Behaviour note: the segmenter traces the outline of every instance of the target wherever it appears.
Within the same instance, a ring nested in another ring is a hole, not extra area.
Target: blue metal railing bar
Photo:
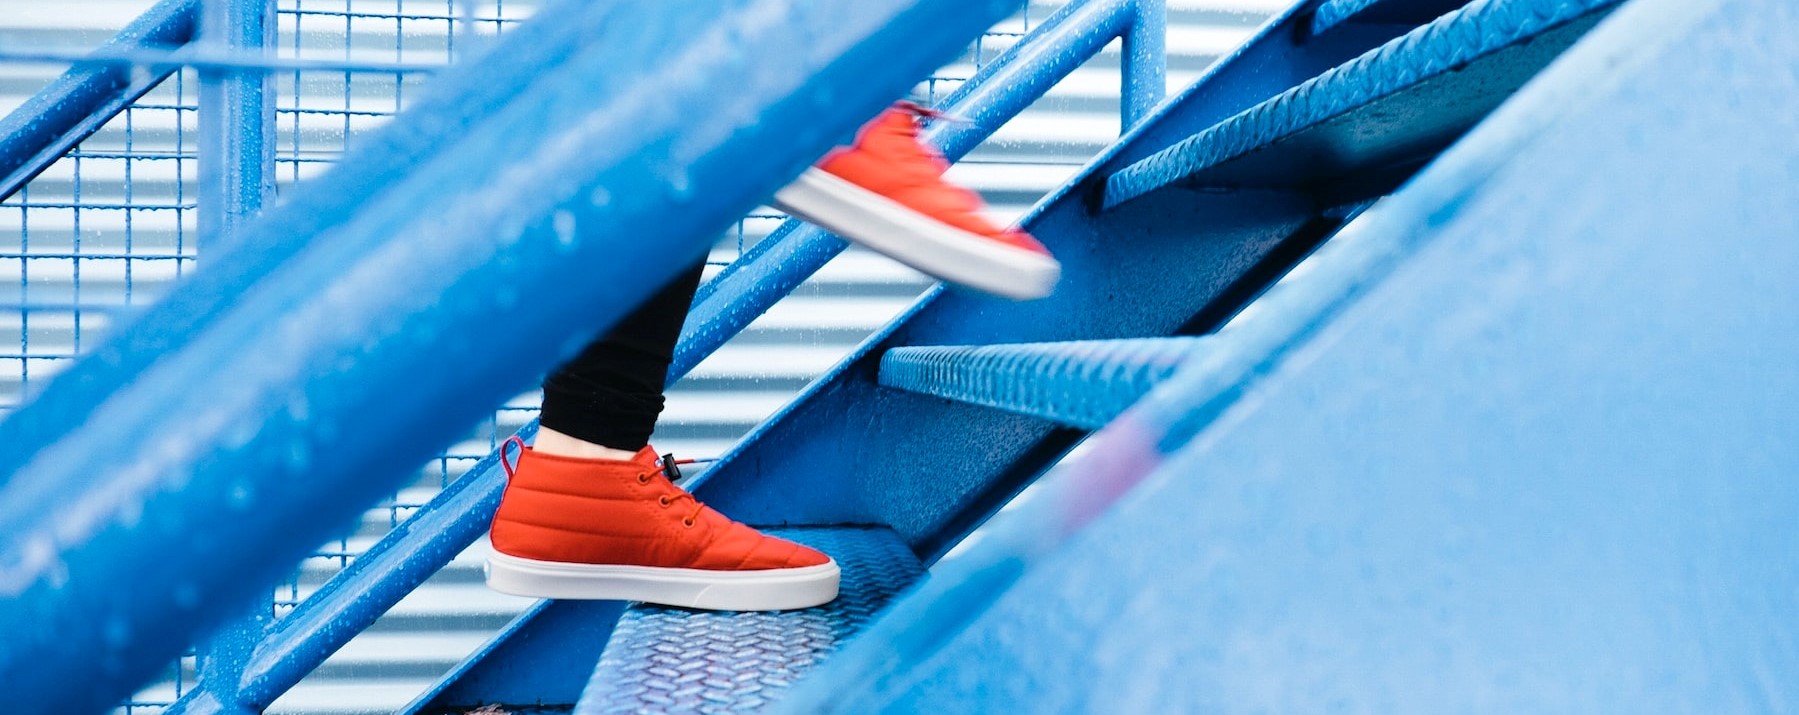
[[[245,669],[241,687],[235,698],[215,693],[190,695],[189,700],[220,699],[258,707],[271,703],[482,534],[505,484],[495,457],[490,455],[388,536],[274,626]],[[925,136],[953,159],[961,157],[1120,34],[1130,22],[1131,0],[1078,0],[1064,7],[962,85],[941,107],[947,112],[977,120],[972,124],[936,123]],[[763,241],[703,287],[688,321],[669,379],[670,386],[843,248],[841,240],[800,222],[790,221],[775,235]],[[825,248],[828,254],[811,253],[802,259],[789,251],[796,243]],[[528,439],[536,433],[535,419],[517,434]],[[168,712],[189,712],[186,699]],[[759,286],[757,291],[732,290],[738,285]],[[815,235],[808,241],[791,238],[795,233]]]
[[[478,478],[500,472],[497,452],[479,461],[464,478],[457,480],[408,519],[277,622],[245,663],[236,694],[221,694],[225,699],[260,710],[291,688],[339,648],[450,561],[485,531],[485,521],[474,515],[490,514],[499,503],[501,480]],[[179,700],[167,713],[189,712],[190,704]],[[530,440],[536,433],[535,423],[516,434]]]
[[[190,45],[173,49],[104,48],[88,51],[48,48],[0,49],[0,63],[68,64],[79,67],[120,68],[140,67],[166,73],[181,68],[259,73],[294,71],[344,72],[405,74],[438,72],[449,65],[442,63],[430,63],[359,60],[315,59],[291,57],[274,57],[257,54],[195,48]]]
[[[460,127],[450,122],[424,125],[409,135],[377,134],[365,142],[364,151],[387,153],[391,160],[377,164],[340,166],[333,169],[333,176],[342,184],[360,187],[358,191],[336,194],[298,193],[276,208],[267,225],[285,227],[253,239],[256,249],[230,258],[214,254],[227,269],[214,272],[214,279],[234,281],[207,304],[189,306],[189,321],[222,309],[237,294],[246,289],[253,278],[266,272],[305,245],[292,237],[326,229],[339,223],[362,195],[371,195],[396,181],[441,144],[451,141]],[[453,112],[471,124],[496,111],[507,99],[528,88],[533,80],[513,81],[499,72],[512,64],[470,62],[466,91],[458,106],[451,107],[427,93],[409,111],[416,113]],[[156,350],[157,341],[121,346],[121,352],[128,356],[116,364],[104,365],[93,363],[74,366],[73,371],[94,371],[73,382],[96,387],[121,385],[124,377],[142,366]],[[581,39],[549,36],[534,29],[525,33],[534,40],[524,44],[507,59],[519,65],[545,65],[574,51]],[[181,224],[177,224],[177,250],[186,254],[188,245],[181,236]],[[177,153],[184,154],[181,125],[177,124]],[[177,183],[177,198],[185,202],[184,185]],[[72,423],[85,417],[69,414],[62,417]]]
[[[183,210],[195,208],[196,204],[192,203],[176,204],[137,203],[43,202],[21,201],[5,205],[9,208],[28,209],[40,208],[45,209],[119,210]],[[83,253],[73,257],[91,257],[98,254]],[[45,254],[25,254],[29,256],[39,256]]]
[[[602,6],[571,0],[546,7],[531,26],[545,28],[538,38],[511,33],[499,44],[512,57],[542,52],[542,34],[581,41],[551,62],[520,63],[507,87],[482,86],[488,75],[474,68],[432,95],[438,113],[410,112],[365,148],[364,163],[429,162],[372,194],[337,175],[316,184],[317,203],[367,208],[272,227],[278,210],[257,224],[306,244],[287,261],[261,262],[237,248],[201,272],[0,426],[0,435],[27,450],[0,483],[1,582],[20,596],[0,602],[0,624],[23,630],[1,640],[0,661],[18,707],[87,710],[108,706],[174,654],[173,644],[276,577],[338,522],[385,492],[439,440],[556,360],[577,329],[598,330],[684,261],[699,258],[705,240],[803,168],[836,139],[1017,7],[1014,2],[868,2],[802,8],[776,0]],[[144,567],[142,553],[188,553],[204,565],[180,571]],[[415,399],[393,400],[365,389],[392,378],[413,384]],[[556,210],[573,213],[586,236],[558,234],[546,216]],[[508,323],[506,342],[471,341],[470,327]],[[695,15],[735,41],[721,47],[689,21]],[[167,598],[138,599],[115,588],[122,578]],[[92,682],[79,692],[49,692],[77,672]],[[231,391],[197,390],[224,373],[239,380]],[[379,434],[342,429],[351,418],[388,426]],[[611,200],[594,206],[586,187],[609,186]],[[414,143],[435,128],[452,140],[433,146]],[[172,425],[163,416],[187,408],[202,417]],[[462,121],[485,102],[495,102],[485,122]],[[756,73],[741,72],[744,53],[762,58]],[[658,74],[680,66],[684,82]],[[631,241],[653,229],[661,241]],[[93,677],[95,658],[113,666]],[[764,23],[771,12],[791,22]]]
[[[75,67],[0,120],[0,178],[0,201],[12,195],[47,167],[156,86],[176,68],[154,69],[147,74],[134,73],[126,66]],[[190,40],[194,31],[193,17],[199,0],[163,0],[96,51],[103,52],[126,50],[137,47],[178,46]]]

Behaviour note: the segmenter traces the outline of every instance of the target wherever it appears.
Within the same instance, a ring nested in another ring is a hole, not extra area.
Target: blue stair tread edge
[[[709,612],[636,604],[625,610],[574,712],[586,715],[609,713],[735,713],[760,711],[860,631],[892,598],[918,580],[925,571],[921,561],[893,530],[878,526],[770,528],[765,532],[814,547],[832,556],[843,570],[839,596],[834,602],[817,608],[779,612]]]
[[[1006,410],[1088,430],[1102,427],[1174,371],[1204,338],[1174,337],[971,346],[916,346],[891,349],[882,357],[878,381],[884,386]]]
[[[1123,169],[1108,178],[1105,202],[1108,207],[1123,203],[1326,120],[1386,96],[1614,4],[1621,0],[1477,0],[1230,118]]]
[[[1318,35],[1351,21],[1363,21],[1423,24],[1466,4],[1466,0],[1328,0],[1317,8],[1314,14],[1311,27],[1312,34]]]

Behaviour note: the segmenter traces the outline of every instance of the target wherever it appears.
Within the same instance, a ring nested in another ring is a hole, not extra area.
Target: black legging
[[[635,452],[646,445],[664,405],[664,386],[683,322],[693,300],[704,266],[702,262],[677,278],[576,356],[544,380],[541,421],[543,427],[601,446]]]

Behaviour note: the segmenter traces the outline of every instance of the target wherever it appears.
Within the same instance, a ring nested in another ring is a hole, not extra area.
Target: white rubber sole
[[[486,585],[501,593],[538,598],[635,601],[695,609],[738,611],[765,611],[807,608],[829,603],[838,596],[840,569],[835,561],[812,567],[739,572],[632,566],[580,564],[534,560],[494,552],[486,562]]]
[[[1049,295],[1060,276],[1060,264],[1050,256],[1009,245],[943,224],[899,203],[813,167],[775,195],[773,203],[776,208],[942,280],[1011,299],[1034,299]]]

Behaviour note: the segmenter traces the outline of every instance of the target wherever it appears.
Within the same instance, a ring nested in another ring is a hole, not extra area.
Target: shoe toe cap
[[[817,566],[831,562],[831,558],[822,552],[797,543],[774,537],[764,537],[764,541],[750,554],[744,567],[755,570],[805,568]]]

